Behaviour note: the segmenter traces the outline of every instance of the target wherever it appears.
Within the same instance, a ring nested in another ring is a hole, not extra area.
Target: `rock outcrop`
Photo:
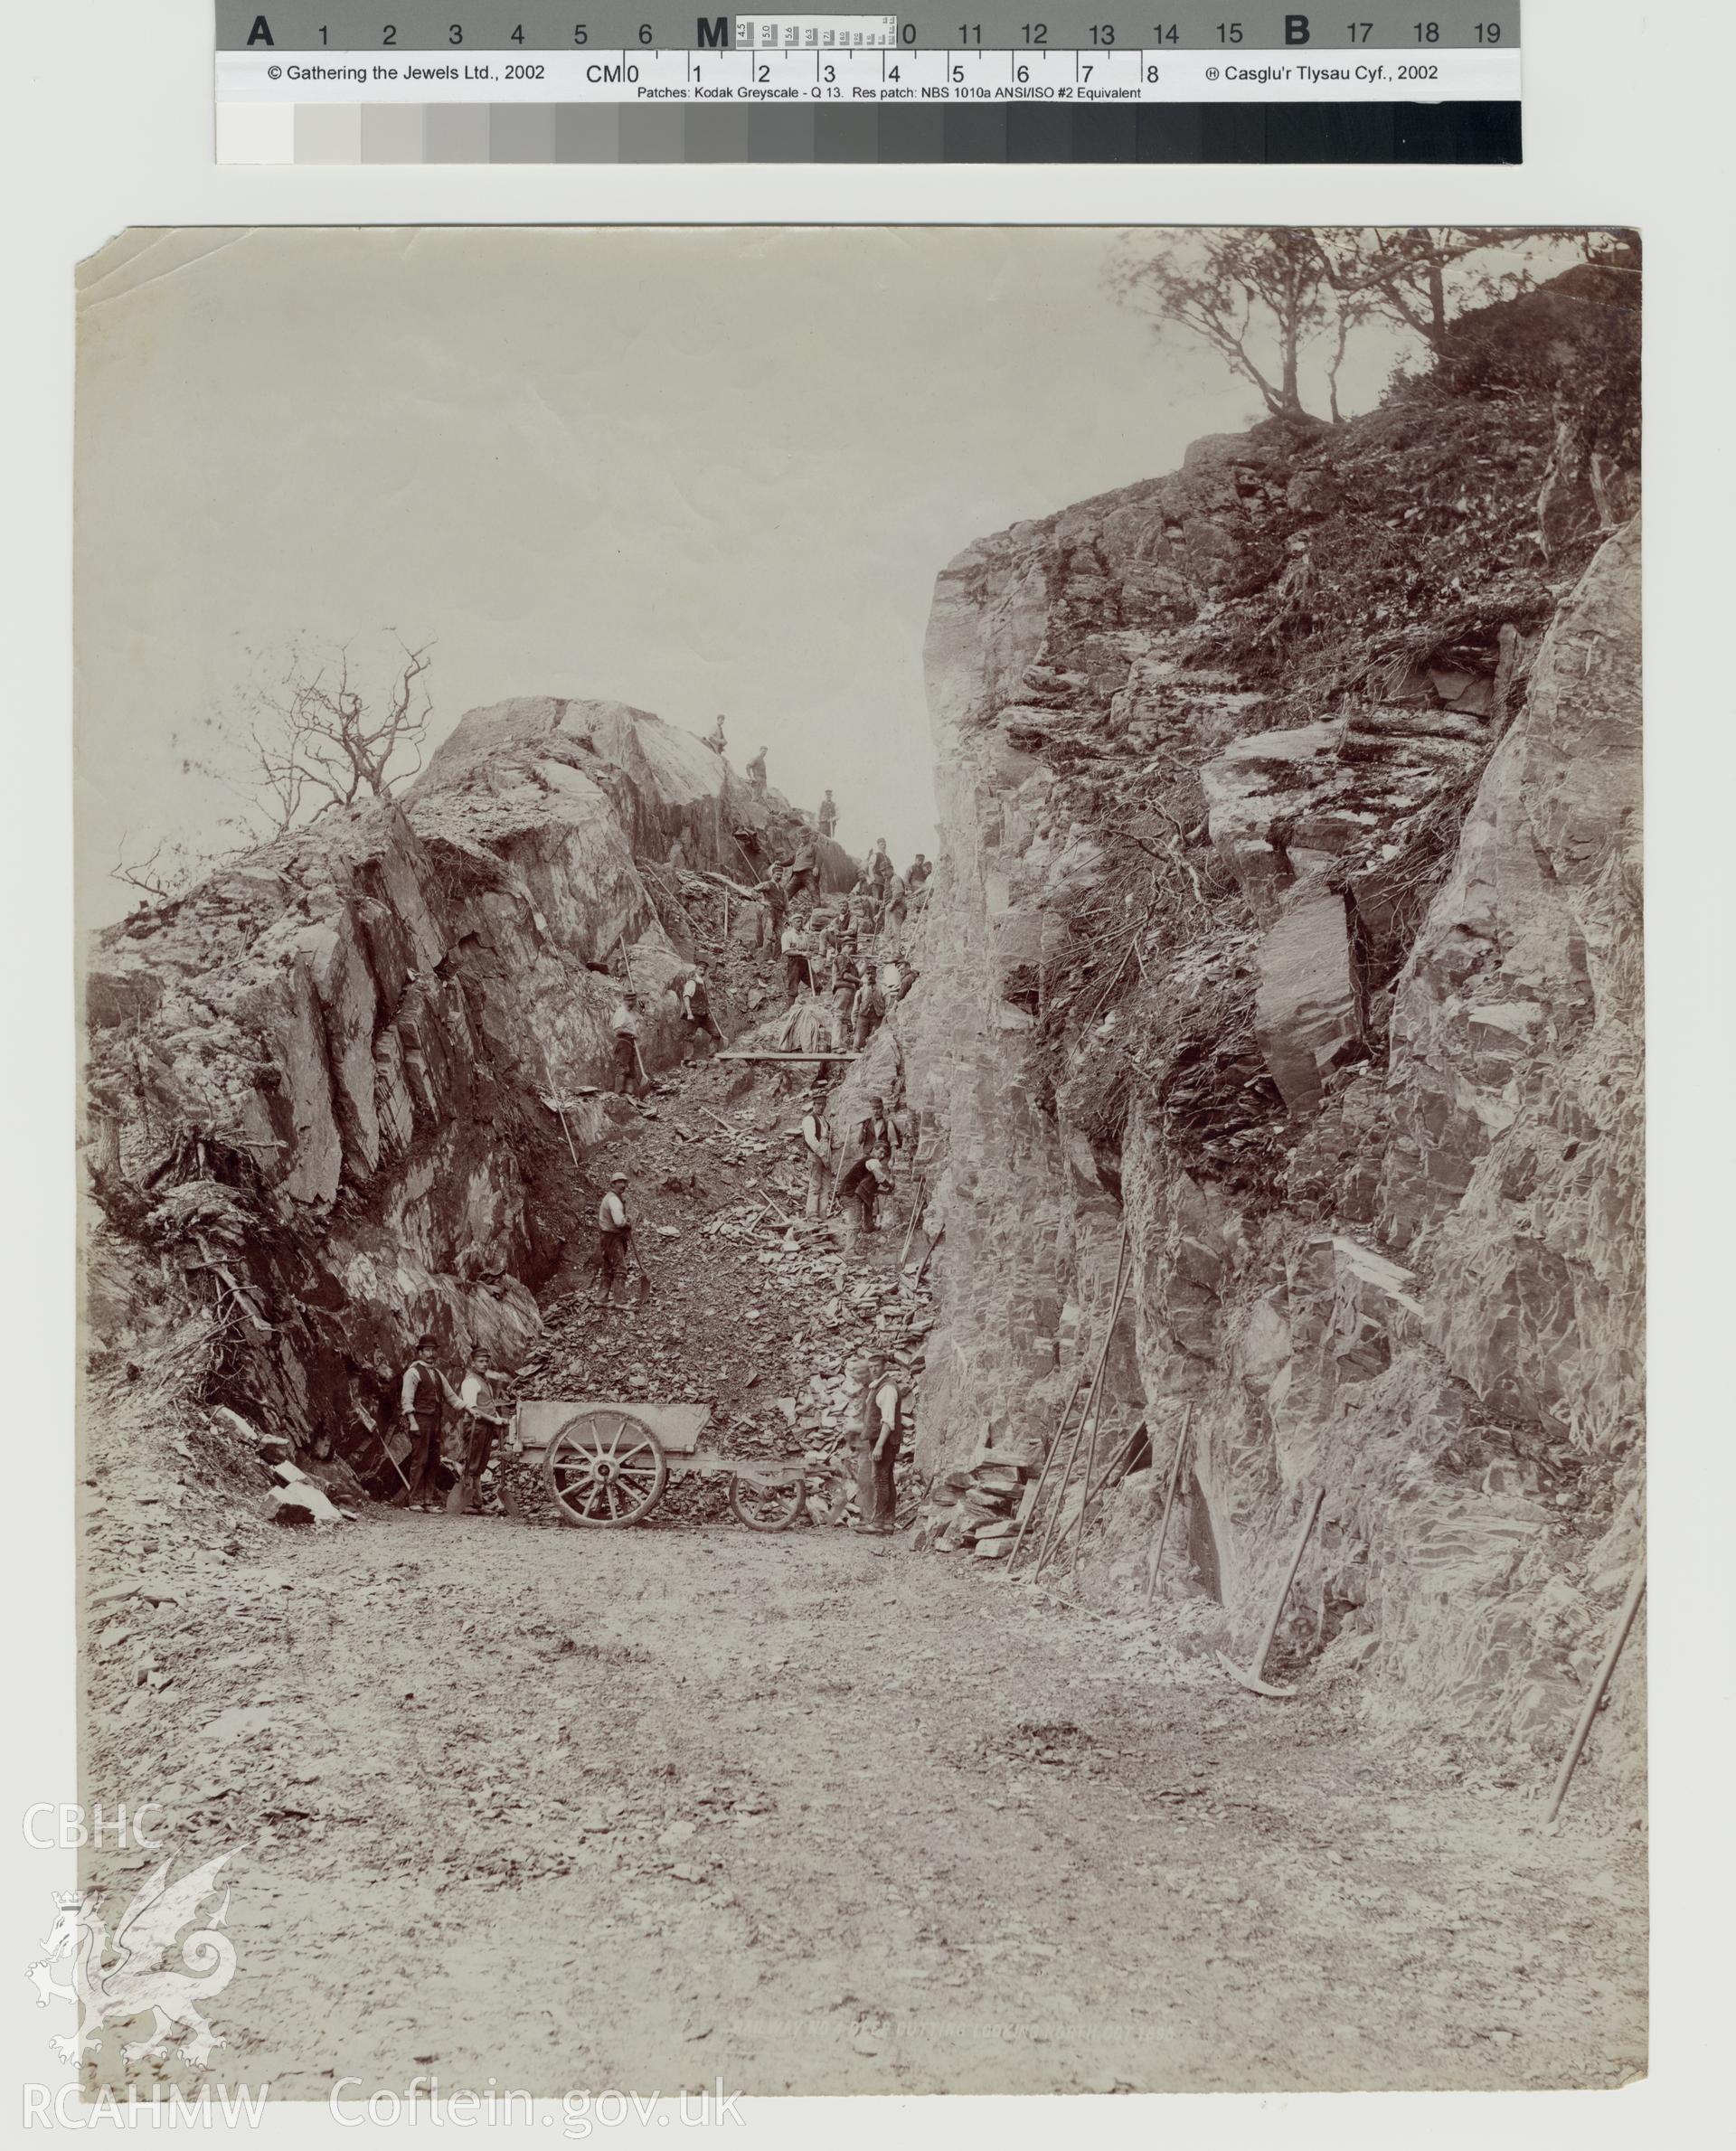
[[[687,1050],[673,986],[684,960],[658,911],[653,869],[670,856],[748,882],[812,832],[787,802],[746,782],[693,737],[620,703],[514,701],[467,714],[401,801],[324,818],[218,871],[180,900],[137,914],[100,939],[87,980],[93,1149],[106,1225],[93,1237],[90,1316],[99,1339],[126,1337],[129,1295],[178,1293],[208,1357],[207,1391],[285,1431],[313,1454],[366,1455],[390,1409],[392,1373],[423,1329],[456,1355],[475,1344],[517,1363],[539,1321],[533,1292],[574,1224],[569,1174],[542,1169],[596,1139],[606,1120],[611,1006],[629,976],[644,1003],[643,1056],[655,1070]],[[847,886],[855,868],[833,844],[820,846],[825,886]]]
[[[1033,1464],[1101,1344],[1125,1231],[1132,1283],[1106,1360],[1103,1458],[1151,1456],[1100,1504],[1084,1575],[1104,1603],[1135,1601],[1165,1467],[1184,1438],[1184,1560],[1167,1587],[1222,1600],[1224,1642],[1250,1642],[1307,1493],[1326,1495],[1279,1646],[1358,1678],[1373,1720],[1501,1747],[1560,1744],[1638,1547],[1641,1397],[1638,537],[1585,487],[1569,503],[1549,410],[1472,399],[1392,406],[1339,429],[1278,425],[1196,445],[1182,471],[978,542],[939,577],[927,650],[944,840],[916,986],[896,1030],[932,1170],[938,1309],[924,1384],[923,1469],[955,1476],[986,1459]],[[1640,1720],[1637,1665],[1621,1707],[1630,1752]]]

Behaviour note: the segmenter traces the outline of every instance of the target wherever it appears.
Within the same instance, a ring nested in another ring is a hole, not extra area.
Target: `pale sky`
[[[920,657],[934,576],[970,539],[1173,467],[1192,439],[1253,422],[1258,399],[1206,357],[1170,354],[1102,288],[1109,230],[577,230],[524,228],[128,234],[81,274],[78,514],[80,885],[88,923],[121,914],[129,900],[105,878],[124,837],[210,829],[216,797],[179,770],[197,718],[231,706],[302,637],[380,651],[390,632],[434,643],[435,736],[473,706],[527,693],[621,699],[701,732],[724,712],[736,767],[766,743],[772,783],[806,807],[831,782],[852,849],[886,835],[896,857],[934,848],[931,761]],[[1394,354],[1382,339],[1352,354],[1342,392],[1349,410],[1373,402]]]

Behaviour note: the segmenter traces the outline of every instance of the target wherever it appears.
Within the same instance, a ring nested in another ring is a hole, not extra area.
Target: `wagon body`
[[[711,1408],[705,1403],[652,1404],[622,1399],[535,1400],[521,1401],[514,1412],[514,1431],[527,1458],[540,1461],[555,1434],[576,1416],[592,1410],[626,1412],[650,1429],[667,1458],[691,1456],[696,1449]]]
[[[652,1404],[612,1399],[522,1401],[514,1414],[514,1437],[526,1459],[542,1462],[545,1482],[564,1521],[590,1528],[616,1528],[643,1520],[660,1502],[670,1474],[727,1476],[730,1505],[739,1519],[754,1531],[786,1530],[806,1512],[806,1490],[802,1458],[736,1458],[699,1451],[698,1442],[711,1408],[697,1403]]]

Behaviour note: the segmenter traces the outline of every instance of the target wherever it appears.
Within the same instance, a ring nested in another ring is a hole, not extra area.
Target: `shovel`
[[[1324,1488],[1316,1490],[1309,1504],[1251,1666],[1246,1670],[1237,1666],[1223,1651],[1217,1654],[1219,1664],[1240,1685],[1252,1693],[1276,1699],[1290,1699],[1297,1690],[1268,1684],[1261,1677],[1276,1629],[1312,1529],[1324,1498]]]

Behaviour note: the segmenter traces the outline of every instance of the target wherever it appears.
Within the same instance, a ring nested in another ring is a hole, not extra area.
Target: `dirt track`
[[[237,1563],[209,1610],[182,1609],[176,1688],[141,1734],[127,1790],[142,1793],[147,1745],[178,1761],[162,1842],[184,1863],[231,1844],[236,1978],[208,2007],[225,2039],[212,2073],[317,2100],[341,2078],[395,2090],[436,2074],[443,2090],[724,2087],[750,2092],[1602,2085],[1643,2070],[1642,1843],[1589,1812],[1552,1840],[1527,1830],[1513,1791],[1441,1789],[1366,1751],[1317,1704],[1261,1703],[1156,1643],[1148,1629],[1041,1602],[979,1568],[823,1531],[759,1539],[732,1525],[597,1534],[380,1511],[285,1549],[282,1568]],[[96,1873],[118,1898],[154,1861],[108,1855]]]

